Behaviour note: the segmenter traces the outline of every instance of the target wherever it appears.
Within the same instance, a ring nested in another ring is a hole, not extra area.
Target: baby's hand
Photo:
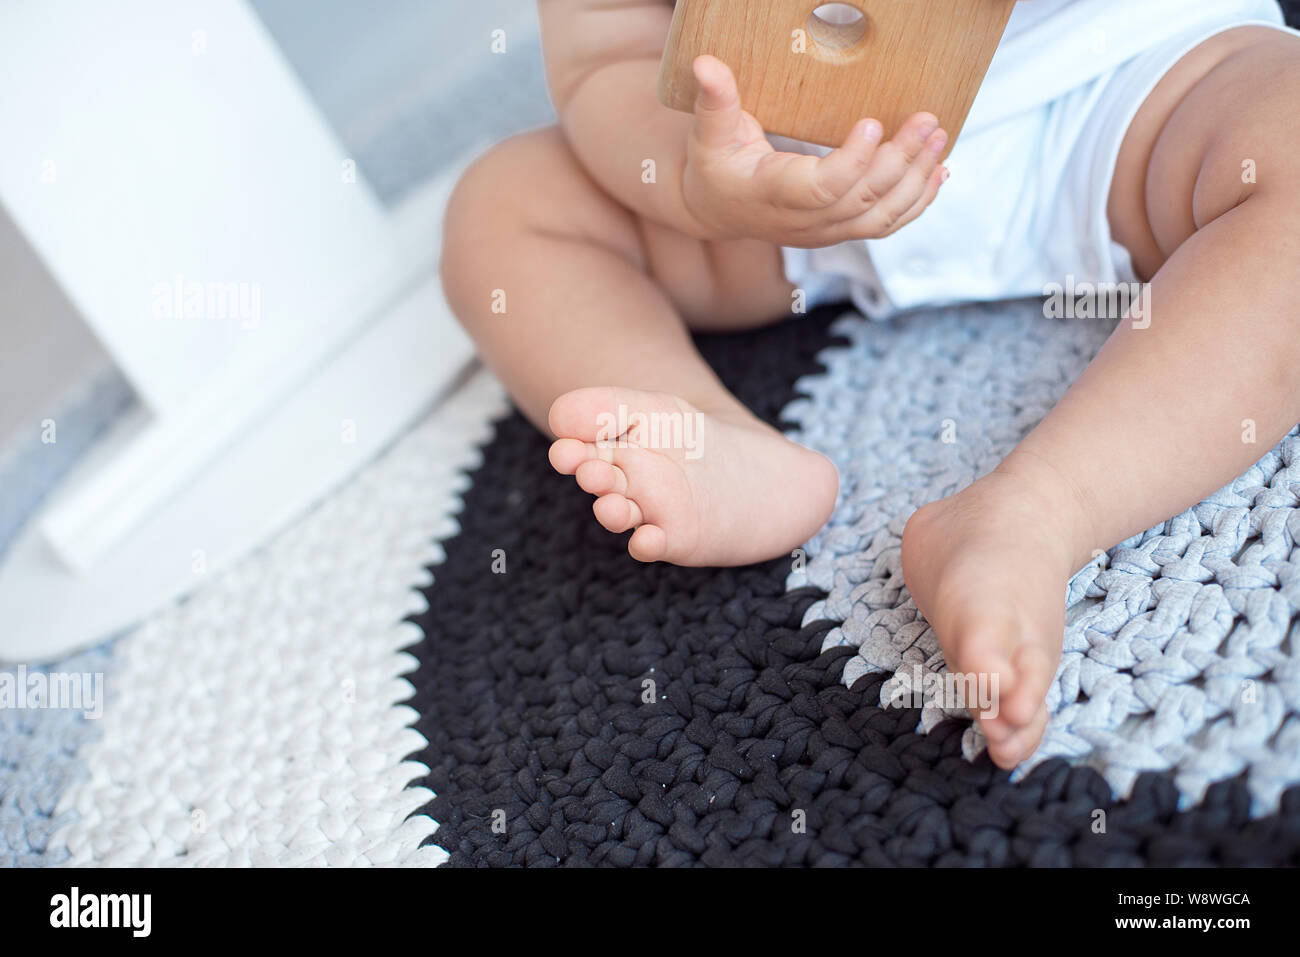
[[[683,191],[688,210],[712,238],[757,238],[785,246],[822,247],[850,240],[882,238],[912,221],[931,203],[948,172],[937,164],[948,137],[931,114],[914,114],[889,142],[881,144],[882,126],[875,119],[857,122],[843,145],[823,158],[775,151],[756,118],[742,110],[734,76],[722,60],[702,55],[693,64],[699,86],[694,127],[689,137]]]

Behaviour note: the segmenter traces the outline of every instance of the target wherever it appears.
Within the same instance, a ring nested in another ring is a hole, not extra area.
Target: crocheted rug
[[[707,354],[744,400],[838,462],[843,492],[832,520],[796,560],[726,571],[637,566],[591,518],[588,498],[545,466],[545,443],[516,415],[489,426],[505,410],[499,386],[481,373],[365,471],[260,551],[118,639],[39,671],[102,677],[108,693],[102,716],[71,709],[0,707],[0,866],[50,864],[724,864],[1300,864],[1300,767],[1295,626],[1300,437],[1296,432],[1208,502],[1110,551],[1071,580],[1064,658],[1049,698],[1053,714],[1042,748],[1014,775],[993,768],[968,720],[940,709],[883,707],[916,673],[941,668],[941,655],[898,575],[898,535],[910,511],[981,474],[1045,413],[1109,331],[1100,322],[1048,323],[1032,304],[957,310],[884,326],[826,311],[765,332],[704,341]],[[11,535],[19,512],[0,513],[0,539]],[[1300,26],[1300,2],[1285,0],[1288,22]]]
[[[590,498],[547,467],[544,440],[516,414],[505,418],[500,386],[480,373],[379,460],[265,548],[114,642],[50,669],[103,674],[109,698],[98,720],[71,711],[0,709],[0,864],[607,864],[1276,864],[1300,862],[1300,799],[1293,638],[1297,435],[1208,502],[1117,549],[1076,576],[1064,598],[1072,608],[1048,735],[1038,755],[1014,776],[992,767],[964,716],[886,705],[912,663],[938,668],[933,638],[908,598],[897,568],[898,532],[915,505],[956,489],[985,469],[1047,410],[1108,333],[1104,323],[1046,321],[1034,303],[969,308],[879,325],[830,309],[760,332],[701,340],[721,376],[759,413],[836,458],[843,488],[832,522],[795,558],[729,571],[639,565],[590,516]]]
[[[1118,548],[1073,579],[1067,596],[1075,602],[1045,747],[1016,776],[997,770],[982,752],[966,717],[887,704],[904,667],[940,668],[937,644],[906,594],[898,567],[898,533],[915,506],[958,488],[984,471],[1048,410],[1109,332],[1106,323],[1049,321],[1030,303],[954,311],[881,325],[824,311],[761,333],[703,340],[706,355],[739,397],[772,422],[782,410],[798,437],[832,455],[842,472],[842,496],[829,526],[795,559],[728,571],[638,565],[590,516],[590,498],[546,466],[546,442],[516,415],[501,423],[467,494],[461,525],[427,594],[412,704],[427,745],[417,756],[431,770],[418,782],[437,795],[424,810],[440,825],[432,838],[456,866],[508,865],[965,864],[1010,865],[1273,864],[1300,859],[1300,758],[1296,751],[1296,672],[1288,637],[1298,484],[1291,486],[1295,435],[1237,482],[1202,506]],[[946,419],[957,424],[958,443],[940,440]]]
[[[443,555],[437,542],[454,532],[459,493],[505,401],[497,382],[480,372],[381,457],[262,549],[199,587],[187,600],[162,608],[131,634],[42,671],[101,677],[108,698],[101,715],[86,718],[79,710],[40,707],[0,708],[0,865],[438,865],[447,855],[424,842],[435,824],[413,814],[430,796],[409,783],[426,769],[406,759],[425,742],[410,726],[416,715],[400,703],[412,693],[402,675],[416,663],[400,650],[420,637],[404,617],[424,606],[417,590]]]
[[[1291,621],[1300,607],[1300,433],[1294,432],[1237,480],[1190,511],[1121,544],[1079,572],[1067,587],[1068,618],[1062,663],[1047,699],[1052,718],[1039,751],[1020,773],[1053,756],[1099,769],[1116,793],[1127,794],[1142,771],[1170,771],[1185,806],[1200,800],[1211,783],[1243,775],[1258,813],[1273,811],[1300,766],[1300,658],[1293,657]],[[905,591],[899,560],[902,527],[916,507],[957,491],[991,469],[1050,409],[1114,327],[1109,323],[1049,323],[1032,303],[987,310],[982,318],[956,325],[952,314],[927,315],[890,331],[856,320],[836,327],[852,344],[825,353],[828,375],[803,383],[811,397],[790,408],[802,440],[834,458],[842,475],[842,501],[826,528],[808,546],[812,561],[790,577],[790,586],[814,585],[829,594],[809,610],[804,621],[833,620],[822,647],[843,646],[856,652],[843,668],[846,685],[873,671],[893,675],[881,690],[885,701],[917,684],[917,675],[944,670],[938,641]],[[927,706],[920,717],[923,729],[962,712]],[[963,753],[972,758],[985,746],[972,724],[963,740]]]

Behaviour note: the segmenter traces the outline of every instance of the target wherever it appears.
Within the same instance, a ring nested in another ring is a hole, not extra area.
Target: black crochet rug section
[[[918,711],[878,707],[882,675],[864,676],[849,690],[839,680],[850,650],[819,651],[830,621],[800,627],[803,614],[819,593],[784,591],[788,561],[724,570],[639,565],[625,554],[625,538],[604,532],[591,516],[590,497],[547,465],[545,440],[516,413],[500,423],[464,498],[460,533],[448,542],[427,594],[429,610],[414,618],[426,637],[413,647],[416,724],[429,746],[411,756],[431,769],[413,783],[437,794],[423,810],[440,825],[429,840],[450,852],[450,866],[717,865],[1275,865],[1300,863],[1300,787],[1286,792],[1279,815],[1252,821],[1243,782],[1221,782],[1195,809],[1179,812],[1173,783],[1164,775],[1144,775],[1127,801],[1115,802],[1099,774],[1055,759],[1014,784],[984,756],[972,764],[960,755],[963,721],[950,720],[926,735],[916,734]],[[736,394],[771,422],[793,397],[797,377],[818,371],[815,354],[829,344],[834,307],[761,332],[700,340],[706,355]],[[1093,832],[1098,810],[1105,811],[1105,833]],[[504,554],[504,574],[492,569]]]

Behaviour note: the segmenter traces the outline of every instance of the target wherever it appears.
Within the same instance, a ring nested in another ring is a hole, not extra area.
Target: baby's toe
[[[553,468],[562,475],[572,475],[576,473],[580,465],[589,458],[586,443],[570,438],[561,438],[553,442],[548,453],[548,458]]]
[[[1048,721],[1048,713],[1044,702],[1038,709],[1029,722],[1002,741],[996,742],[990,740],[988,746],[989,754],[994,763],[1005,769],[1013,769],[1032,755],[1041,741]]]
[[[1016,685],[1018,677],[1013,666],[1014,633],[1015,626],[1013,621],[1001,615],[977,615],[966,626],[959,626],[956,640],[951,643],[951,654],[945,653],[951,670],[986,681],[991,698],[988,709],[977,716],[990,737],[997,736],[999,727],[1008,726],[1003,736],[1013,730],[1001,706],[1006,696]]]
[[[991,750],[994,745],[1001,745],[1007,741],[1020,730],[1021,726],[1012,723],[1003,716],[1000,711],[992,709],[988,712],[975,712],[973,715],[987,741]]]
[[[593,460],[607,462],[612,460],[612,450],[571,438],[561,438],[553,442],[548,452],[548,458],[553,468],[562,475],[575,475],[583,463]]]
[[[667,554],[667,537],[663,529],[658,526],[650,524],[642,524],[633,534],[628,544],[628,550],[631,557],[640,562],[652,562],[661,560]]]
[[[1038,640],[1029,639],[1014,653],[1012,669],[1015,680],[1010,687],[1002,690],[1000,697],[1002,715],[1012,724],[1023,728],[1036,719],[1041,706],[1045,699],[1057,667],[1055,656]]]
[[[616,406],[619,390],[608,387],[590,387],[571,391],[560,396],[552,403],[548,416],[548,424],[555,435],[593,442],[597,437],[603,415]]]
[[[600,497],[593,504],[593,513],[602,526],[611,532],[620,533],[642,524],[642,515],[639,506],[633,501],[620,494],[611,492]]]
[[[613,464],[597,459],[587,459],[578,466],[574,474],[579,486],[588,493],[600,496],[613,492],[622,495],[626,494],[628,487],[627,477],[623,471]]]

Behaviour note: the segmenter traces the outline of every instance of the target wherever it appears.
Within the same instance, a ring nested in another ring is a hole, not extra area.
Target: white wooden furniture
[[[44,660],[105,637],[244,553],[367,460],[441,393],[473,357],[471,347],[448,312],[437,284],[438,226],[450,177],[429,186],[393,213],[378,203],[253,12],[241,0],[118,0],[5,0],[0,15],[0,202],[134,387],[146,411],[89,455],[0,563],[0,660]]]

